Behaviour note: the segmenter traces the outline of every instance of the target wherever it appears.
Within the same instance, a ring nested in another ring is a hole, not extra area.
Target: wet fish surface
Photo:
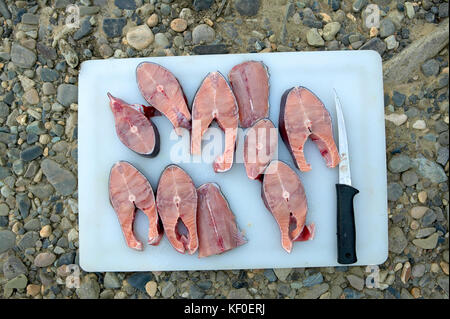
[[[120,99],[115,97],[108,93],[108,96],[110,100],[110,107],[114,116],[116,133],[123,144],[135,152],[143,156],[154,157],[159,153],[160,143],[159,133],[156,127],[149,118],[158,115],[152,108],[147,108],[143,106],[131,105]]]
[[[281,233],[281,246],[289,253],[292,251],[293,241],[298,241],[311,240],[314,236],[314,225],[305,226],[307,211],[307,200],[304,188],[296,172],[285,163],[278,160],[273,160],[268,166],[264,172],[261,193],[262,198],[266,207],[271,213],[277,222]]]
[[[165,68],[155,63],[149,62],[141,62],[136,69],[136,78],[139,89],[141,93],[147,102],[167,117],[174,127],[177,134],[182,136],[181,128],[191,129],[191,115],[188,106],[187,100],[179,82],[171,72]]]
[[[331,117],[321,101],[315,94],[306,88],[300,86],[288,89],[282,96],[280,107],[279,122],[279,128],[282,139],[290,151],[297,168],[304,172],[310,171],[312,166],[305,160],[304,150],[304,145],[309,136],[317,146],[328,167],[332,168],[339,164],[340,158],[333,136]]]
[[[170,243],[179,252],[184,254],[186,250],[190,254],[194,254],[198,247],[197,224],[196,215],[197,217],[197,192],[194,184],[191,178],[181,167],[172,164],[165,168],[160,178],[158,185],[156,199],[157,210],[162,221],[163,226]]]
[[[278,131],[269,119],[261,119],[248,129],[245,136],[244,145],[244,164],[248,178],[255,180],[256,179],[260,179],[262,174],[269,163],[273,159],[277,152],[278,144]]]
[[[254,61],[247,61],[233,67],[228,76],[229,80],[238,103],[239,111],[239,115],[240,127],[247,128],[255,124],[259,120],[268,117],[269,113],[269,75],[266,67],[262,62]]]
[[[134,222],[137,209],[140,209],[148,218],[149,224],[148,243],[152,245],[158,245],[163,235],[163,229],[156,209],[154,193],[152,188],[146,177],[133,166],[129,163],[124,161],[119,161],[113,165],[110,172],[109,181],[109,198],[118,218],[128,247],[138,250],[143,250],[143,244],[134,236]]]
[[[220,72],[211,72],[205,77],[196,94],[193,102],[192,111],[192,122],[193,124],[191,138],[191,153],[194,155],[201,155],[201,149],[202,137],[214,119],[225,133],[225,145],[223,154],[217,157],[213,164],[214,172],[224,172],[231,169],[234,159],[234,155],[238,124],[238,107],[233,93],[227,81]]]
[[[235,217],[218,185],[213,183],[207,183],[202,185],[197,189],[198,199],[197,220],[199,244],[199,257],[206,257],[212,255],[220,254],[245,244],[247,241],[237,226]]]

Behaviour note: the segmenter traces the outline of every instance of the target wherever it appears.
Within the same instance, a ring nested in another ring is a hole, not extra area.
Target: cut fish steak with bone
[[[151,108],[139,105],[131,105],[120,99],[115,97],[108,93],[108,96],[110,100],[110,107],[114,116],[116,133],[122,143],[135,152],[143,156],[154,157],[159,153],[160,143],[159,133],[156,126],[151,122],[150,117],[159,115]]]
[[[312,240],[314,236],[314,232],[315,228],[314,223],[306,227],[307,203],[306,195],[302,184],[297,174],[288,165],[283,162],[278,160],[274,160],[269,164],[264,173],[261,194],[263,200],[266,207],[271,213],[277,222],[281,233],[281,243],[283,248],[290,254],[294,241],[299,241]]]
[[[233,67],[229,73],[228,77],[239,107],[239,115],[240,127],[247,128],[255,124],[259,120],[268,117],[269,113],[269,75],[267,71],[267,67],[261,62],[255,61],[247,61]]]
[[[324,105],[316,95],[306,88],[299,86],[287,90],[283,95],[281,101],[279,117],[279,128],[282,139],[292,155],[297,168],[304,172],[311,170],[311,166],[307,163],[304,153],[304,145],[309,136],[317,146],[328,167],[332,168],[338,165],[340,160],[338,151],[333,136],[331,117]]]
[[[278,131],[269,119],[261,119],[246,131],[244,143],[244,163],[247,175],[251,180],[259,179],[267,166],[277,153],[278,143]]]
[[[225,145],[223,154],[217,157],[213,164],[214,172],[224,172],[229,170],[232,166],[234,158],[235,145],[237,136],[238,118],[238,108],[235,98],[231,89],[223,75],[218,72],[212,72],[207,75],[200,86],[194,98],[192,109],[191,153],[194,155],[201,155],[201,149],[202,137],[214,119],[225,133]]]
[[[163,224],[165,232],[171,244],[178,252],[183,253],[186,251],[190,254],[194,254],[198,247],[197,224],[196,218],[197,212],[197,192],[194,184],[190,176],[180,167],[176,165],[170,165],[164,169],[159,181],[156,196],[157,209]]]
[[[220,254],[245,244],[247,241],[238,228],[236,222],[235,217],[218,185],[211,183],[207,183],[202,185],[197,189],[198,199],[197,220],[199,244],[199,257],[206,257],[211,255]]]
[[[109,195],[110,201],[117,215],[128,247],[138,250],[143,250],[143,244],[135,237],[133,225],[137,209],[140,209],[148,218],[149,224],[148,243],[152,245],[158,245],[163,235],[163,230],[156,210],[155,201],[153,190],[150,184],[144,175],[137,170],[134,166],[127,162],[119,161],[113,165],[110,172],[109,181]]]
[[[136,78],[139,89],[141,93],[147,102],[167,117],[175,128],[175,132],[181,136],[182,134],[181,128],[191,129],[191,115],[187,104],[187,100],[184,94],[181,86],[179,82],[171,72],[165,68],[155,63],[147,62],[141,62],[136,69]]]

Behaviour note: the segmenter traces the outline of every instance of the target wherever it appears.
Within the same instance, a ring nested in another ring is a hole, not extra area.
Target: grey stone
[[[355,0],[353,3],[352,8],[354,12],[360,12],[367,4],[367,0]]]
[[[265,269],[264,271],[264,275],[269,281],[270,282],[274,282],[278,279],[277,278],[273,270],[271,269]]]
[[[413,165],[413,161],[406,155],[395,155],[389,160],[388,165],[389,170],[393,173],[400,173],[406,171],[412,167]]]
[[[272,270],[274,271],[274,272],[277,277],[280,281],[285,281],[287,277],[288,277],[292,270],[292,268],[277,268]]]
[[[199,44],[202,42],[208,43],[213,41],[215,38],[215,33],[214,29],[209,26],[205,24],[200,24],[194,28],[192,33],[193,41],[194,44]]]
[[[121,287],[121,284],[116,274],[115,273],[107,272],[104,277],[104,279],[103,283],[105,288],[108,289],[117,289]]]
[[[360,291],[362,291],[364,287],[365,282],[364,279],[355,275],[349,275],[348,274],[347,279],[352,287]]]
[[[75,190],[77,181],[73,173],[66,169],[56,162],[50,159],[44,159],[41,164],[41,167],[45,176],[46,176],[48,181],[50,182],[57,192],[64,196],[69,195]]]
[[[434,59],[430,59],[428,60],[422,64],[421,68],[424,75],[427,76],[434,76],[438,74],[440,69],[440,65],[438,61]]]
[[[23,236],[19,241],[17,245],[21,250],[24,250],[28,248],[32,248],[35,247],[35,243],[39,240],[39,234],[35,231],[28,231],[28,232],[23,235]]]
[[[239,13],[240,14],[244,16],[252,16],[256,15],[259,9],[260,5],[260,0],[234,0],[234,5],[236,9]]]
[[[15,256],[10,256],[5,262],[3,265],[3,274],[7,280],[17,277],[22,274],[27,274],[28,272],[27,268],[26,267],[20,259]]]
[[[54,191],[54,189],[51,184],[45,183],[38,183],[40,184],[31,185],[30,184],[29,189],[33,194],[33,195],[39,198],[40,199],[45,199],[50,197],[50,195],[52,195]]]
[[[447,177],[442,167],[434,162],[424,158],[413,159],[413,163],[417,170],[417,171],[422,177],[430,179],[431,182],[436,183],[441,183],[447,181]]]
[[[158,33],[155,35],[154,42],[155,47],[160,48],[166,48],[170,46],[170,42],[169,41],[165,35],[165,34],[162,33]]]
[[[305,278],[302,283],[304,287],[311,287],[322,283],[323,281],[323,275],[319,272]]]
[[[252,299],[252,297],[246,288],[240,288],[238,289],[231,289],[228,294],[227,299]]]
[[[330,22],[332,23],[327,23],[323,29],[323,36],[324,40],[329,41],[333,40],[339,31],[341,27],[341,24],[338,22]]]
[[[12,43],[11,54],[11,61],[18,66],[24,68],[29,68],[33,67],[36,61],[36,54],[32,51],[31,50],[20,45],[16,43]]]
[[[68,84],[61,84],[58,86],[57,93],[57,101],[66,107],[70,106],[70,104],[75,103],[77,103],[78,99],[78,88],[76,85]]]
[[[131,10],[135,10],[136,8],[136,4],[134,0],[115,0],[114,3],[118,8],[122,9]]]
[[[31,161],[37,158],[43,154],[43,150],[41,146],[37,145],[33,146],[32,146],[25,149],[20,153],[20,158],[24,161]]]
[[[42,121],[35,121],[31,123],[26,127],[26,132],[28,133],[32,133],[38,135],[44,134],[46,131],[46,130]]]
[[[389,251],[393,252],[397,254],[401,254],[406,247],[408,243],[408,241],[401,228],[400,228],[396,226],[389,230]]]
[[[161,293],[164,298],[168,298],[172,297],[175,293],[176,292],[176,288],[174,284],[172,282],[168,281],[164,286],[161,291]]]
[[[5,0],[0,0],[0,14],[6,19],[11,19],[11,13],[8,8],[4,1]]]
[[[448,21],[443,21],[439,26],[432,30],[424,36],[416,40],[394,57],[383,64],[384,84],[389,85],[403,83],[407,81],[417,69],[417,66],[422,65],[427,60],[437,55],[443,48],[447,47],[449,39],[449,25]]]
[[[394,34],[395,30],[395,24],[388,18],[386,18],[382,20],[380,24],[380,36],[381,38],[385,38],[389,36]]]
[[[403,190],[401,186],[397,183],[393,182],[394,183],[389,183],[387,188],[388,194],[388,200],[391,201],[395,201],[399,199],[402,195],[403,194]]]
[[[413,278],[419,278],[423,276],[425,272],[426,268],[427,267],[423,264],[416,264],[412,267],[411,274]]]
[[[193,299],[199,299],[203,298],[205,294],[196,284],[192,284],[190,287],[189,292],[190,298]]]
[[[289,284],[281,282],[277,286],[277,292],[282,295],[288,296],[291,292],[292,290]]]
[[[301,288],[299,292],[299,298],[304,299],[316,299],[320,297],[323,294],[328,291],[329,287],[330,286],[326,283],[321,283],[323,284],[316,285],[312,287]]]
[[[435,232],[436,232],[436,229],[433,227],[429,227],[427,228],[423,228],[419,229],[415,237],[418,238],[424,238],[429,236]]]
[[[429,226],[433,224],[436,220],[437,218],[437,214],[433,210],[429,209],[424,215],[421,220],[422,227],[423,226]]]
[[[23,274],[20,275],[8,281],[4,287],[6,291],[6,289],[24,289],[26,286],[28,281],[27,277]]]
[[[373,50],[377,52],[381,55],[386,51],[386,43],[376,36],[368,41],[358,49],[361,50]]]
[[[30,199],[28,198],[27,194],[23,193],[20,193],[16,195],[16,205],[18,208],[22,217],[25,218],[28,216],[31,205]]]
[[[9,206],[5,203],[0,203],[0,216],[8,216],[9,214],[9,209],[10,211]]]
[[[40,221],[36,218],[33,218],[25,223],[24,226],[25,230],[30,231],[28,230],[33,230],[35,231],[40,230],[41,226],[41,225]]]
[[[412,186],[418,183],[419,179],[417,175],[414,171],[409,170],[409,171],[404,172],[401,177],[403,183],[407,186]]]
[[[80,287],[76,289],[76,293],[80,299],[98,299],[99,297],[100,291],[100,287],[97,281],[92,278],[88,276],[85,276],[82,280]]]
[[[59,77],[59,73],[56,71],[52,69],[48,68],[42,68],[40,73],[40,77],[42,81],[47,82],[51,82],[56,81]]]
[[[22,15],[21,22],[25,24],[28,24],[35,25],[39,24],[39,16],[30,13],[26,13]]]
[[[441,275],[437,278],[437,282],[440,287],[444,290],[447,295],[447,299],[448,299],[449,293],[449,278],[447,274],[447,276]]]
[[[445,166],[449,159],[449,149],[444,147],[440,147],[437,152],[437,157],[436,162],[442,165],[443,166]]]
[[[124,18],[105,18],[103,21],[103,30],[105,33],[107,37],[113,38],[118,37],[122,35],[122,31],[124,27],[126,24],[126,19]]]
[[[413,240],[413,244],[423,249],[434,249],[437,245],[439,236],[438,233],[433,233],[433,234],[426,238],[422,239],[415,239]]]
[[[193,2],[193,6],[196,11],[206,10],[209,9],[214,2],[214,0],[194,0]]]
[[[16,236],[14,233],[9,230],[0,230],[0,254],[14,247],[15,246]]]
[[[0,142],[7,144],[14,143],[16,142],[17,136],[16,134],[11,134],[3,132],[0,132]]]
[[[442,18],[447,18],[449,15],[449,6],[448,2],[444,2],[439,5],[439,9],[438,14],[439,12],[439,16],[442,20]],[[447,290],[447,295],[448,293],[448,288]]]
[[[310,29],[309,29],[306,35],[307,43],[312,46],[317,47],[324,46],[325,44],[324,40],[323,39],[316,28],[312,28]]]
[[[153,279],[153,275],[151,273],[147,272],[139,272],[130,276],[127,280],[128,283],[133,287],[145,293],[146,292],[145,287],[146,283],[152,280]]]

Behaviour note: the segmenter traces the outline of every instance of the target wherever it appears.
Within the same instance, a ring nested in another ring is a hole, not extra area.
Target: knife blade
[[[339,153],[340,157],[339,170],[339,182],[336,186],[337,204],[337,243],[338,263],[343,264],[351,264],[357,262],[356,247],[356,235],[353,200],[355,195],[360,191],[352,186],[348,145],[347,133],[341,104],[335,89],[334,89],[336,113],[337,115]]]

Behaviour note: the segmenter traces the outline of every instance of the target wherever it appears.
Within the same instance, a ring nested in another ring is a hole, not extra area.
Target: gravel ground
[[[72,0],[54,0],[20,1],[0,0],[0,235],[0,298],[328,298],[449,298],[448,204],[449,139],[448,62],[448,1],[432,0],[406,2],[402,0],[330,0],[326,1],[250,0],[82,0],[78,2],[80,21],[78,29],[67,25],[69,13],[64,12]],[[380,268],[378,288],[369,288],[364,284],[369,274],[365,267],[345,267],[186,272],[108,273],[80,273],[81,287],[73,288],[65,283],[74,264],[78,264],[77,185],[77,84],[80,62],[90,59],[220,53],[322,50],[352,50],[373,49],[382,54],[384,73],[388,176],[389,233],[389,258]],[[367,28],[368,4],[377,4],[381,14],[380,27]]]

